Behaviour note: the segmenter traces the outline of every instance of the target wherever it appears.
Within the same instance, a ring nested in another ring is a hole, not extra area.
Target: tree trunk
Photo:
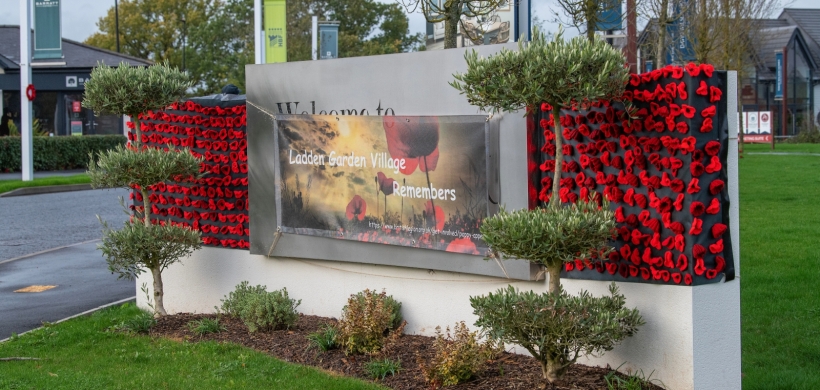
[[[665,63],[665,52],[666,26],[669,21],[668,18],[668,0],[662,0],[660,4],[660,11],[658,19],[658,36],[656,44],[656,52],[654,68],[659,69],[663,67]]]
[[[133,144],[133,146],[137,147],[137,150],[140,150],[141,138],[141,128],[140,121],[137,116],[133,116],[131,117],[133,124],[134,122],[135,130],[135,140]]]
[[[560,121],[560,107],[554,103],[550,103],[552,106],[552,112],[554,124],[553,128],[555,129],[555,165],[551,196],[549,206],[554,209],[560,207],[560,196],[559,196],[563,157],[562,150],[562,127]]]
[[[159,267],[155,268],[152,268],[151,271],[153,278],[154,311],[155,309],[154,316],[159,317],[167,315],[165,308],[164,310],[163,298],[164,294],[162,277],[161,276],[161,271]]]
[[[547,382],[551,384],[558,379],[558,373],[557,364],[547,357],[547,361],[541,363],[542,369],[542,376]]]
[[[143,200],[143,222],[146,227],[150,227],[151,223],[150,218],[151,204],[148,197],[148,191],[144,188],[140,188],[140,192],[142,196]]]
[[[447,49],[457,47],[457,42],[458,28],[461,14],[460,13],[461,2],[453,2],[455,3],[445,10],[446,14],[445,25],[444,48]]]
[[[548,292],[551,294],[555,294],[560,293],[561,289],[560,278],[560,272],[564,265],[560,262],[547,267],[547,271],[549,275],[549,279]]]

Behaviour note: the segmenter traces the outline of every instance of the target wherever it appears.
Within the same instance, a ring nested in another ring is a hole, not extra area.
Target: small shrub
[[[390,329],[393,330],[398,329],[401,324],[403,320],[401,313],[401,308],[402,304],[394,299],[391,295],[387,295],[382,299],[384,299],[384,303],[390,313]],[[358,300],[359,304],[363,304],[365,299],[365,292],[360,292],[356,294],[356,299]]]
[[[311,347],[315,347],[322,352],[338,348],[338,329],[332,325],[325,324],[320,330],[319,332],[311,333],[307,337],[311,344]]]
[[[575,297],[565,292],[536,294],[532,291],[520,291],[511,286],[483,296],[469,298],[475,313],[479,318],[475,325],[489,332],[489,336],[502,342],[520,345],[541,363],[543,379],[552,382],[558,378],[581,356],[602,353],[611,349],[624,338],[634,335],[644,322],[637,309],[625,308],[625,300],[613,282],[610,288],[611,296],[593,297],[585,290]]]
[[[479,331],[470,332],[463,320],[454,326],[452,335],[449,326],[443,335],[440,327],[436,327],[436,338],[434,342],[435,355],[432,361],[426,362],[419,359],[419,364],[427,381],[435,387],[455,385],[469,379],[484,366],[487,361],[495,358],[503,349],[502,344],[489,340],[483,343],[479,341]]]
[[[396,375],[401,369],[401,360],[393,361],[387,358],[386,358],[383,360],[372,360],[365,365],[365,369],[371,378],[381,380],[385,379],[387,375]]]
[[[280,329],[287,329],[294,325],[298,319],[296,308],[302,301],[289,298],[286,288],[268,293],[265,285],[250,286],[246,280],[236,286],[236,290],[230,293],[223,300],[222,311],[231,316],[240,318],[248,328],[250,332],[275,330]]]
[[[341,320],[339,322],[339,341],[347,354],[373,353],[378,351],[384,346],[385,338],[389,335],[396,317],[395,309],[401,305],[397,303],[389,303],[393,299],[384,292],[378,293],[367,289],[357,294],[351,295],[343,311]]]
[[[243,281],[238,285],[236,286],[234,291],[229,293],[225,298],[221,300],[222,304],[218,310],[232,317],[239,317],[240,313],[240,309],[249,296],[254,295],[262,294],[266,292],[266,286],[258,285],[254,287],[249,286],[248,281]]]
[[[154,325],[156,325],[156,320],[152,314],[141,310],[140,314],[125,320],[113,328],[117,330],[129,333],[140,334],[147,334]]]
[[[188,322],[187,326],[190,331],[196,335],[201,336],[210,333],[218,333],[225,330],[225,327],[219,323],[219,318],[204,318]]]
[[[294,325],[298,320],[298,314],[296,310],[301,301],[289,298],[286,288],[282,288],[284,289],[262,294],[250,295],[244,306],[240,312],[240,318],[248,327],[250,332],[255,332],[258,330],[267,331],[281,329],[288,329]]]

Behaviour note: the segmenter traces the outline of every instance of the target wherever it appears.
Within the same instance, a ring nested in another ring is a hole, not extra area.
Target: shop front
[[[82,104],[85,82],[89,79],[92,68],[100,62],[115,67],[124,61],[132,66],[148,66],[150,62],[65,39],[63,39],[63,59],[36,60],[32,61],[32,80],[36,92],[32,105],[33,130],[36,134],[57,136],[119,134],[124,134],[123,122],[120,116],[112,115],[97,115],[91,110],[84,108]],[[20,127],[20,116],[19,31],[18,26],[0,26],[0,90],[2,94],[3,130],[8,129],[12,133]]]

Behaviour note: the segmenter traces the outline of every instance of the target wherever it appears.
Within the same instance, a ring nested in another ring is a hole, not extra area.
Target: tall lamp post
[[[120,50],[119,27],[118,18],[118,0],[115,0],[115,26],[116,46],[116,50],[119,54]]]
[[[182,71],[184,72],[186,69],[186,59],[187,37],[187,25],[186,21],[185,16],[181,16],[180,20],[183,26],[182,37],[183,42],[182,59]]]

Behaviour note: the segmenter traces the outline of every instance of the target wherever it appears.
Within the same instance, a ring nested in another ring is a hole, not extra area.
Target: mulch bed
[[[417,363],[418,359],[430,361],[434,353],[432,346],[434,337],[414,335],[403,335],[377,356],[348,356],[338,349],[320,353],[316,348],[311,348],[306,336],[317,331],[325,324],[336,324],[336,319],[301,314],[297,325],[289,330],[249,333],[247,328],[240,320],[224,316],[220,317],[220,322],[226,329],[221,332],[198,336],[189,331],[187,323],[194,320],[217,317],[212,315],[182,313],[161,317],[151,331],[151,335],[177,340],[200,341],[207,340],[236,343],[263,352],[285,361],[316,367],[348,376],[371,380],[363,366],[372,359],[383,359],[400,360],[402,370],[397,374],[376,382],[395,390],[430,389]],[[447,388],[452,389],[537,389],[543,386],[540,365],[531,357],[505,352],[468,382]],[[552,389],[596,390],[608,388],[603,377],[612,369],[576,364],[570,368],[564,377],[555,383]],[[662,389],[652,385],[646,389]]]

